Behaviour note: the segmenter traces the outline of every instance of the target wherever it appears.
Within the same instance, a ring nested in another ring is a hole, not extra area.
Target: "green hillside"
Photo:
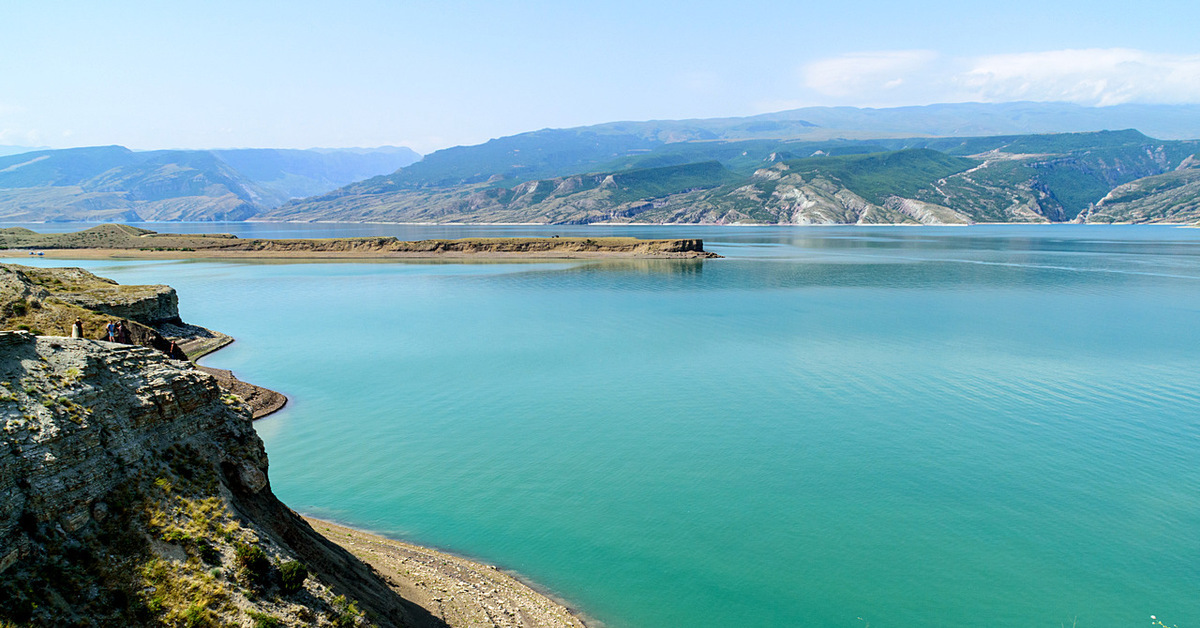
[[[353,187],[379,191],[419,187],[442,187],[486,182],[495,178],[507,184],[593,170],[594,166],[621,156],[647,151],[663,142],[625,133],[601,133],[577,130],[546,129],[492,140],[476,146],[448,148],[428,155],[420,161],[391,175],[366,181]]]
[[[822,176],[835,180],[851,191],[876,204],[883,204],[889,196],[911,197],[934,181],[979,165],[979,161],[947,155],[930,149],[913,149],[901,151],[860,155],[817,157],[786,162],[791,169],[802,176]]]

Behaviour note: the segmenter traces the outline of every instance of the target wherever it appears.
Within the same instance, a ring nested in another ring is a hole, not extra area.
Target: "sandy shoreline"
[[[393,589],[406,599],[424,608],[453,628],[488,626],[533,628],[554,627],[585,628],[598,626],[593,622],[585,623],[577,614],[561,603],[535,590],[515,577],[495,567],[424,547],[387,538],[324,520],[303,517],[318,533],[347,550],[376,570]]]

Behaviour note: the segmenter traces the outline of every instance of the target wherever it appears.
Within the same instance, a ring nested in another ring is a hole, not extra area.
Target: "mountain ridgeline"
[[[313,195],[412,163],[420,156],[405,148],[321,150],[242,149],[201,151],[187,150],[135,152],[118,145],[58,150],[42,150],[0,157],[0,220],[21,222],[86,221],[243,220],[292,199]]]
[[[625,136],[619,141],[593,130],[539,132],[438,152],[391,175],[372,178],[323,195],[288,203],[259,215],[264,220],[418,222],[492,222],[578,224],[605,222],[751,224],[966,224],[980,222],[1192,222],[1200,219],[1200,140],[1157,140],[1134,130],[1009,136],[808,140],[696,140],[645,145],[653,139]]]
[[[41,151],[0,157],[0,220],[122,222],[165,220],[213,220],[527,223],[573,224],[601,222],[755,224],[1046,222],[1194,222],[1200,219],[1200,177],[1197,166],[1200,105],[1124,105],[1097,108],[1058,103],[966,103],[880,109],[815,107],[739,118],[618,122],[566,129],[545,129],[437,151],[419,160],[408,149],[158,151],[137,153],[118,147]]]

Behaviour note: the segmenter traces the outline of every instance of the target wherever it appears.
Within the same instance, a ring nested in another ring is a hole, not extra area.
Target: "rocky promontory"
[[[36,334],[71,335],[73,321],[82,321],[84,337],[106,338],[106,325],[110,322],[123,322],[130,333],[129,343],[156,348],[178,358],[187,358],[187,345],[218,347],[230,341],[228,337],[197,326],[187,325],[179,317],[177,291],[166,285],[123,285],[78,268],[40,268],[0,263],[0,322],[5,328],[31,331]],[[176,342],[175,352],[171,348],[171,342]]]
[[[35,268],[17,265],[0,264],[0,322],[5,328],[52,334],[70,335],[74,320],[81,320],[83,337],[107,339],[107,323],[122,322],[128,331],[127,343],[150,347],[178,359],[195,359],[232,342],[232,338],[218,332],[183,322],[178,314],[178,296],[173,288],[163,285],[124,285],[77,268]],[[282,394],[241,381],[228,370],[199,367],[215,378],[226,391],[239,397],[251,407],[255,418],[261,418],[283,407],[287,400]]]
[[[0,422],[4,432],[0,455],[0,620],[32,625],[326,625],[433,626],[441,624],[421,608],[400,598],[365,564],[323,538],[271,493],[264,447],[251,426],[249,410],[236,398],[223,392],[213,377],[150,348],[85,339],[38,337],[23,331],[0,332]]]

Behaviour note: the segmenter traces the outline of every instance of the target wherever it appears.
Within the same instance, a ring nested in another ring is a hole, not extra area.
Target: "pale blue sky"
[[[1100,105],[1124,102],[1200,102],[1200,45],[1193,29],[1200,21],[1200,2],[989,2],[784,2],[745,4],[725,2],[322,2],[0,2],[0,144],[65,146],[119,144],[134,148],[281,147],[408,145],[422,152],[529,130],[632,119],[740,116],[808,105],[886,106],[972,100],[1061,100]]]

